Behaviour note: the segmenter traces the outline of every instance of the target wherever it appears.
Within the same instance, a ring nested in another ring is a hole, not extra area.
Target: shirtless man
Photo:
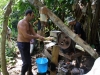
[[[37,39],[44,40],[44,37],[41,36],[34,31],[31,24],[29,22],[34,18],[34,14],[32,10],[27,10],[25,13],[25,17],[21,20],[19,21],[17,27],[18,31],[17,44],[20,51],[23,64],[22,67],[21,71],[21,75],[25,75],[26,71],[27,73],[27,75],[33,75],[32,70],[31,72],[32,65],[31,67],[31,62],[30,47],[30,43],[31,39]]]

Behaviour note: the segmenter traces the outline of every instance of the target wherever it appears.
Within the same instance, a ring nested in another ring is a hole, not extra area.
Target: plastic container
[[[48,59],[43,57],[39,58],[37,58],[36,61],[38,72],[39,73],[43,73],[47,72],[48,66]]]

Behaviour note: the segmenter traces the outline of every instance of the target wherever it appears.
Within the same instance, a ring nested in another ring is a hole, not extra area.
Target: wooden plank
[[[74,54],[69,56],[70,55],[65,54],[60,51],[59,50],[59,55],[67,59],[71,60],[78,57],[83,55],[85,53],[83,52],[78,52]],[[48,50],[53,51],[50,49],[46,50],[45,48],[44,54],[51,60],[51,55],[48,51]]]
[[[52,55],[47,51],[49,50],[44,49],[44,55],[50,59],[51,60]]]
[[[28,0],[31,4],[37,7],[39,7],[39,10],[42,6],[42,11],[44,11],[44,14],[48,15],[51,20],[52,20],[55,25],[56,25],[67,35],[75,42],[81,46],[83,49],[84,47],[84,50],[88,52],[90,55],[96,59],[98,57],[99,57],[98,53],[94,51],[94,49],[90,47],[91,46],[84,41],[77,35],[70,30],[60,19],[61,18],[59,18],[53,13],[51,12],[53,11],[51,11],[47,8],[40,2],[38,1],[40,0]]]
[[[75,42],[81,46],[83,48],[92,56],[95,58],[99,57],[98,53],[93,50],[93,48],[92,48],[84,41],[77,35],[70,30],[59,18],[48,9],[45,7],[43,8],[47,9],[47,14],[54,23],[67,35]]]

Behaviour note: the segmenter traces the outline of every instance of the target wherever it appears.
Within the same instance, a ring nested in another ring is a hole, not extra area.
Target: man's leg
[[[27,75],[33,75],[32,71],[32,67],[31,65],[28,69]]]
[[[26,75],[24,74],[28,71],[29,67],[31,70],[31,62],[30,49],[30,43],[19,43],[18,47],[20,51],[22,60],[23,62],[21,73],[21,75]]]

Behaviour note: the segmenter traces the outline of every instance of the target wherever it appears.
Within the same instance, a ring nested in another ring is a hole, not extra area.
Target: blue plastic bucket
[[[36,61],[38,72],[39,73],[43,73],[47,72],[48,66],[48,59],[43,57],[39,58],[37,58]]]

